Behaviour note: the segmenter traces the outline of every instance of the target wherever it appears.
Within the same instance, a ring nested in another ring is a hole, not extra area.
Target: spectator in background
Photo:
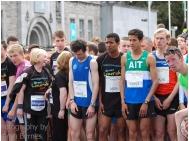
[[[162,23],[161,23],[157,25],[157,29],[161,28],[165,28],[165,25]]]
[[[128,37],[122,37],[120,41],[119,50],[123,53],[125,53],[131,50],[130,47],[130,42]]]
[[[9,36],[7,39],[7,51],[8,51],[10,46],[14,44],[19,44],[19,39],[15,36]],[[23,52],[26,53],[26,52],[22,45],[21,45],[23,49]]]
[[[183,35],[178,35],[177,37],[178,45],[179,49],[180,48],[183,55],[187,54],[186,45],[185,36]]]
[[[10,46],[14,44],[19,44],[19,41],[17,37],[15,36],[9,36],[7,39],[7,48],[9,49]]]
[[[101,41],[101,39],[99,37],[95,36],[93,36],[91,40],[91,42],[93,42],[98,45]]]
[[[98,48],[96,44],[93,42],[88,42],[87,45],[87,51],[89,55],[92,55],[96,60],[98,52]]]
[[[107,50],[105,44],[105,42],[100,42],[98,45],[98,56],[100,56],[106,52]]]
[[[168,45],[169,46],[173,46],[178,47],[178,42],[176,38],[173,37],[172,36]]]
[[[152,40],[148,37],[143,37],[143,40],[141,44],[142,49],[148,51],[150,53],[152,53],[152,46],[153,48]]]

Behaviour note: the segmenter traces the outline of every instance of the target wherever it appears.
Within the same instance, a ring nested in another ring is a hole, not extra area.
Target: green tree
[[[184,20],[184,11],[182,9],[182,1],[171,1],[171,26],[177,26],[178,28],[176,32],[176,36],[182,33],[182,27]],[[157,17],[157,24],[162,23],[166,25],[164,26],[168,29],[169,29],[168,6],[168,1],[153,1],[151,7],[151,9],[155,9],[158,10]],[[128,2],[124,2],[128,5],[139,6],[139,7],[148,8],[148,1],[126,1]]]

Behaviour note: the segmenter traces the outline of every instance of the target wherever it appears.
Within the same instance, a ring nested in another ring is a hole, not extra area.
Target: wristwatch
[[[145,104],[149,104],[149,101],[145,100],[144,103]]]
[[[89,104],[94,107],[95,107],[96,104],[94,103]]]

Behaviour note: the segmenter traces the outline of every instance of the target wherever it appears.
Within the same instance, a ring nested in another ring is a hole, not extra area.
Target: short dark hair
[[[98,45],[98,49],[99,53],[103,53],[107,51],[105,44],[105,42],[100,42]]]
[[[78,52],[76,51],[82,50],[84,53],[86,51],[87,43],[84,39],[75,39],[77,40],[73,40],[70,44],[71,50],[74,52]]]
[[[170,46],[174,46],[178,47],[178,42],[176,38],[172,37],[169,39],[171,39],[169,44],[167,45]]]
[[[96,56],[98,53],[98,49],[97,45],[93,42],[88,42],[88,44],[87,44],[89,52],[92,51],[95,53]]]
[[[184,35],[181,34],[177,36],[178,39],[179,37],[184,39],[186,41],[185,35]]]
[[[28,53],[30,53],[33,48],[40,48],[39,45],[35,44],[33,44],[29,46],[28,49]]]
[[[115,33],[111,33],[107,35],[106,38],[114,38],[116,43],[119,43],[120,41],[119,35]]]
[[[10,41],[19,41],[17,37],[15,36],[9,36],[7,39],[7,43],[8,45]]]
[[[7,50],[7,45],[5,41],[3,40],[1,40],[1,44],[5,50],[6,48]]]
[[[179,57],[180,58],[183,56],[180,49],[177,47],[171,46],[173,47],[168,48],[164,54],[164,57],[171,54],[177,54]]]
[[[139,42],[142,38],[143,40],[143,32],[139,29],[133,29],[129,31],[128,34],[129,35],[133,35],[137,36],[137,37],[139,40]]]

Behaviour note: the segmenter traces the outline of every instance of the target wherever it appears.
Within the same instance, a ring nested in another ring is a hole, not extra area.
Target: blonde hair
[[[164,32],[166,35],[166,39],[170,40],[171,35],[169,31],[167,29],[163,28],[158,28],[154,33],[154,39],[158,33],[160,33]]]
[[[64,70],[65,70],[66,73],[69,73],[69,61],[72,56],[72,54],[68,51],[64,51],[58,56],[57,61],[57,71]]]
[[[21,45],[17,44],[14,44],[10,46],[8,51],[9,55],[11,53],[17,52],[24,57],[23,47]]]
[[[32,50],[30,57],[30,61],[31,65],[35,65],[39,63],[40,62],[38,58],[39,55],[47,55],[47,52],[45,50],[36,48],[35,50]]]
[[[91,42],[93,42],[97,44],[101,42],[101,39],[99,37],[95,36],[93,36],[91,40]]]

